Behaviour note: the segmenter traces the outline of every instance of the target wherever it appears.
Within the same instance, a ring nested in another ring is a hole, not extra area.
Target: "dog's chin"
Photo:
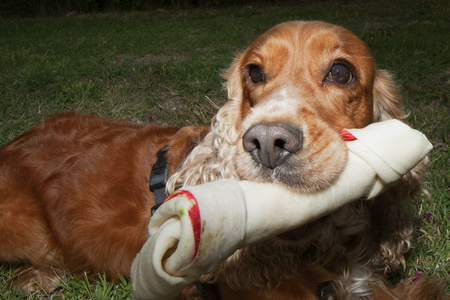
[[[248,179],[246,180],[254,180],[263,182],[276,183],[290,188],[294,190],[306,193],[311,193],[319,191],[328,187],[338,177],[341,172],[341,169],[331,172],[334,168],[330,167],[326,176],[318,176],[309,172],[306,176],[299,170],[294,171],[290,170],[288,171],[284,170],[289,168],[282,167],[276,167],[275,170],[263,166],[259,166],[257,176],[256,178]],[[297,165],[296,169],[299,169]]]

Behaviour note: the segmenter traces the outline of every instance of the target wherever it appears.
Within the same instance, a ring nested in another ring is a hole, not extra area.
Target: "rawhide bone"
[[[373,198],[395,183],[415,166],[428,154],[432,147],[424,135],[398,120],[389,120],[372,124],[362,129],[348,129],[343,131],[343,135],[347,137],[348,161],[342,173],[328,188],[312,193],[301,193],[277,184],[244,181],[224,180],[183,188],[165,201],[150,220],[148,227],[148,239],[133,262],[131,276],[134,299],[164,300],[174,297],[204,274],[208,273],[237,250],[251,244],[265,240],[284,232],[302,226],[334,211],[346,204],[361,198]]]

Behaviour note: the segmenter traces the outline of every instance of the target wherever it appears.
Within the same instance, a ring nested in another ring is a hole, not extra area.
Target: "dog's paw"
[[[21,289],[27,293],[32,293],[38,291],[42,291],[46,293],[51,293],[59,286],[59,282],[62,275],[62,273],[57,271],[53,269],[47,270],[40,270],[34,267],[28,266],[24,266],[18,268],[13,271],[13,277],[9,280],[9,284],[16,289]]]

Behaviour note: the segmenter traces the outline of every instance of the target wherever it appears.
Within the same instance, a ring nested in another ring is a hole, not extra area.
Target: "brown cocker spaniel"
[[[316,191],[327,187],[341,172],[346,162],[339,130],[343,128],[361,128],[373,122],[394,118],[404,119],[402,100],[390,74],[378,69],[370,51],[359,38],[344,28],[321,22],[298,22],[282,23],[262,35],[238,56],[224,75],[229,99],[214,118],[211,126],[177,128],[135,124],[70,113],[51,118],[0,149],[0,262],[24,264],[16,272],[15,283],[30,291],[40,287],[52,291],[60,269],[92,275],[103,273],[115,280],[118,275],[129,276],[132,261],[147,238],[147,226],[155,198],[148,188],[149,174],[158,150],[167,145],[170,177],[167,189],[169,195],[182,185],[193,185],[224,178],[280,183],[305,192]],[[412,197],[421,191],[420,180],[426,165],[423,161],[396,186],[374,200],[358,201],[312,223],[282,234],[268,241],[239,250],[211,273],[200,278],[208,299],[437,299],[441,296],[432,284],[406,282],[391,287],[383,278],[384,273],[406,267],[404,255],[411,247],[412,229],[408,206]],[[187,287],[179,299],[193,299],[199,297],[197,288]]]

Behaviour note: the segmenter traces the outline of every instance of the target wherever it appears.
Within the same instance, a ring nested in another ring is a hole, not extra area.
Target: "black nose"
[[[272,169],[284,163],[288,157],[302,148],[303,142],[303,135],[301,131],[292,127],[280,124],[259,124],[252,127],[243,135],[243,148],[252,155],[253,160]]]

